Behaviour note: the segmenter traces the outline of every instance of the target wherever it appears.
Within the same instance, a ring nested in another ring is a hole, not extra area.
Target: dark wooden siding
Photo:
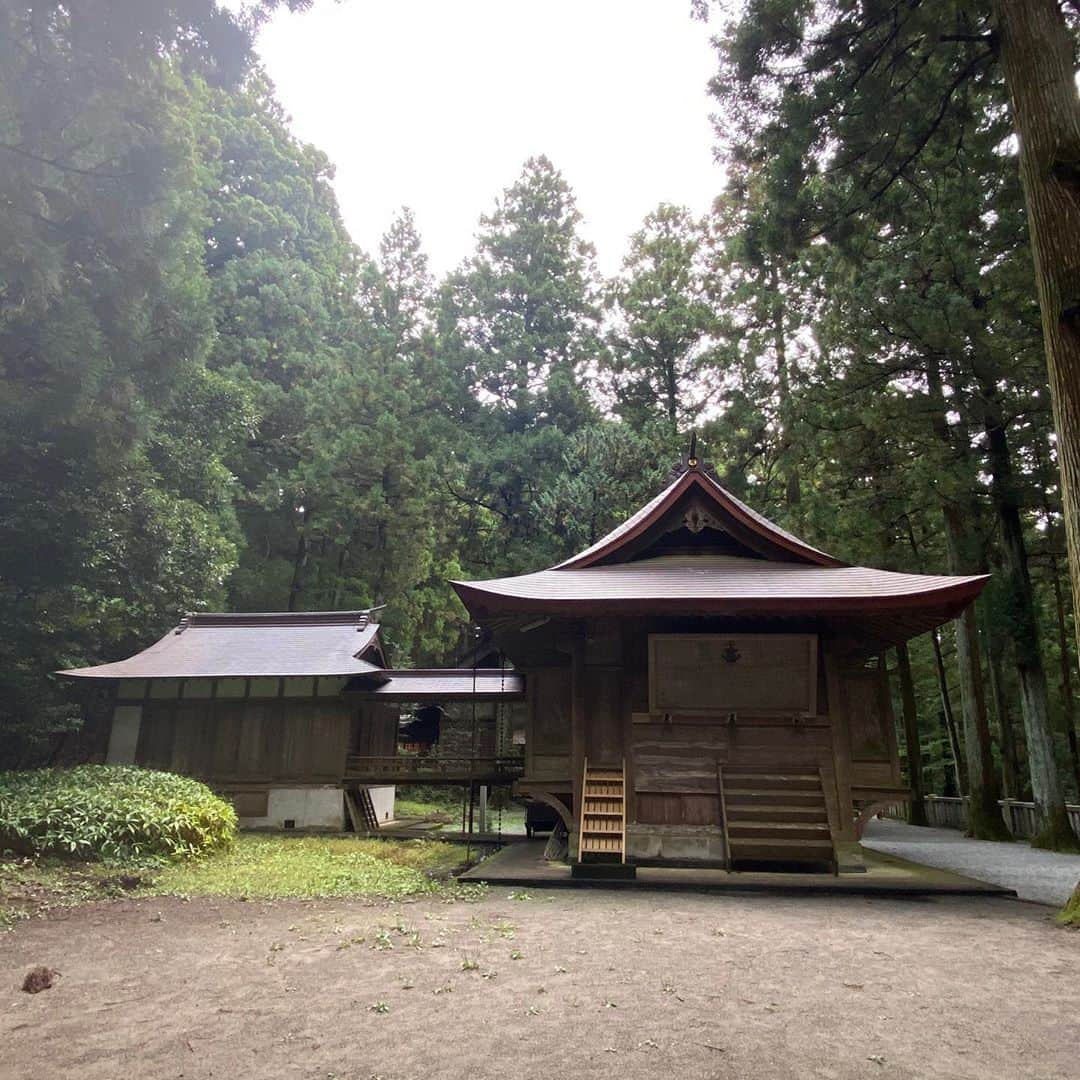
[[[138,764],[199,777],[218,784],[234,781],[249,783],[288,781],[304,783],[338,782],[342,777],[351,729],[362,736],[368,754],[393,754],[395,721],[386,707],[372,707],[370,714],[360,718],[360,709],[338,699],[279,699],[260,701],[147,701],[144,705],[136,758]]]

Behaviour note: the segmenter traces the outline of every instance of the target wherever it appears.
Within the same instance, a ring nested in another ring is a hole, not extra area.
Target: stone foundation
[[[663,825],[627,824],[626,826],[626,856],[628,860],[645,863],[658,862],[724,865],[726,856],[722,829],[717,826]]]

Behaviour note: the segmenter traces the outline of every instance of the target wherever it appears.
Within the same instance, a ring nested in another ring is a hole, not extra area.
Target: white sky
[[[347,227],[357,245],[372,252],[399,206],[413,208],[435,273],[450,271],[471,252],[478,218],[516,177],[528,156],[546,153],[574,188],[584,220],[582,232],[596,247],[602,272],[618,270],[629,236],[659,201],[682,203],[702,213],[718,190],[721,176],[714,162],[706,82],[716,69],[706,26],[689,18],[689,0],[336,0],[318,0],[313,10],[295,16],[280,11],[262,33],[257,46],[297,135],[325,152],[337,168],[335,187]]]

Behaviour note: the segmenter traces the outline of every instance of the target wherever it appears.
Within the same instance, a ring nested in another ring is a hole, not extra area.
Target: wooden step
[[[795,774],[746,772],[724,769],[725,783],[734,788],[739,787],[771,788],[775,787],[817,789],[821,788],[819,776],[808,774]]]
[[[813,805],[824,804],[824,794],[819,790],[815,791],[808,789],[782,789],[774,788],[766,789],[746,787],[725,788],[725,799],[732,804],[752,804],[759,803],[772,804],[781,802],[785,805]]]
[[[729,827],[729,834],[732,840],[756,838],[765,839],[801,839],[830,841],[831,835],[828,824],[772,822],[730,822]]]
[[[718,766],[724,829],[732,865],[754,863],[795,863],[809,870],[812,864],[835,867],[835,853],[822,778],[816,767],[796,766],[787,768],[764,765],[760,766]]]
[[[583,770],[582,795],[579,822],[579,861],[591,855],[610,861],[625,862],[625,783],[624,772],[606,768],[591,769],[586,759]]]
[[[730,805],[727,810],[730,823],[757,821],[764,822],[772,821],[783,822],[828,822],[827,810],[824,804],[796,805],[781,805],[773,803],[759,803],[747,805]]]

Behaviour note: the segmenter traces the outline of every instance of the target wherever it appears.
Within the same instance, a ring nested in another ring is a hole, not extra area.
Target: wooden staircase
[[[814,870],[827,867],[830,872],[836,873],[836,854],[831,833],[821,773],[819,767],[790,767],[718,765],[718,778],[729,867],[733,869],[755,864],[790,865],[792,870]]]
[[[590,767],[587,758],[584,765],[581,806],[579,820],[579,861],[625,862],[625,763],[618,769]]]
[[[345,795],[346,807],[348,811],[354,831],[358,834],[367,833],[378,833],[380,826],[378,817],[374,807],[370,792],[366,787],[352,790],[346,790]]]

